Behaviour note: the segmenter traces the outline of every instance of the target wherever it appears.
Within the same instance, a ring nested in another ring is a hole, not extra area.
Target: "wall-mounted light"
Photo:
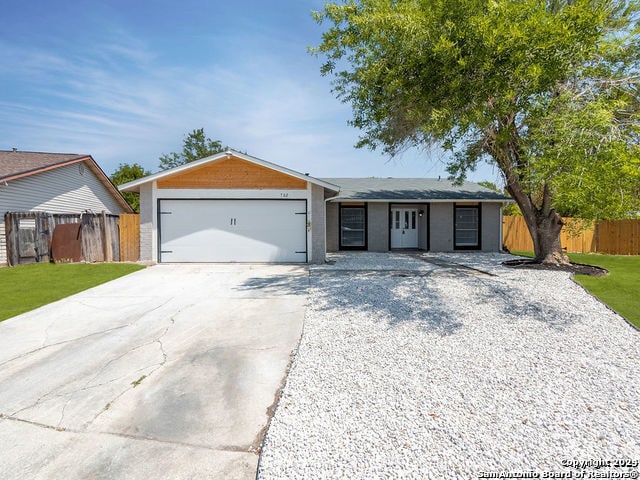
[[[419,213],[419,217],[423,217],[424,213],[424,210],[419,210],[418,215]]]

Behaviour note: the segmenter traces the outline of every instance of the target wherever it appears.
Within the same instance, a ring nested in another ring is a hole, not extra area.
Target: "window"
[[[454,241],[456,249],[480,249],[480,205],[474,206],[454,206],[455,221],[454,232]]]
[[[340,211],[340,248],[345,249],[366,249],[366,206],[341,206]]]

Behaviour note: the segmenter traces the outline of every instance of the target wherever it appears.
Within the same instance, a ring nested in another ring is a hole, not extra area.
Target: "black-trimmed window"
[[[367,212],[366,205],[359,206],[345,205],[340,205],[340,249],[347,250],[367,250]]]
[[[454,205],[454,249],[481,249],[481,211],[480,204],[475,205]]]

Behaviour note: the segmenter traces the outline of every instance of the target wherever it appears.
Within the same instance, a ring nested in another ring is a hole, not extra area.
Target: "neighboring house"
[[[121,185],[120,190],[140,193],[141,213],[140,224],[141,260],[163,262],[325,262],[326,251],[363,250],[383,252],[395,249],[418,249],[432,251],[476,250],[499,251],[502,247],[502,206],[507,197],[473,183],[454,186],[447,180],[392,178],[315,178],[233,150],[228,151]]]
[[[51,213],[79,213],[90,211],[95,213],[104,212],[112,214],[131,213],[131,209],[121,194],[92,158],[88,155],[30,152],[14,151],[0,151],[0,267],[7,263],[4,217],[6,212],[37,211]]]

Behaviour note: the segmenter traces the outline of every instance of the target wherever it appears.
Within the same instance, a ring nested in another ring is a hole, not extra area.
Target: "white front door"
[[[391,208],[391,248],[418,248],[418,210],[411,208]]]

